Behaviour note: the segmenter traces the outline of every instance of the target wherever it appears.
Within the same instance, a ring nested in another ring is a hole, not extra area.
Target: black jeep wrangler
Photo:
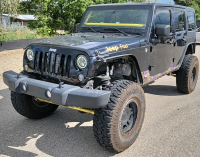
[[[55,111],[59,105],[68,106],[82,112],[89,112],[94,114],[93,122],[94,124],[93,129],[95,137],[99,144],[107,149],[119,152],[123,151],[129,147],[136,139],[141,129],[145,113],[145,96],[142,87],[165,75],[171,75],[176,76],[176,82],[178,91],[185,93],[191,93],[195,88],[197,82],[199,70],[199,63],[197,57],[194,56],[196,43],[196,28],[195,11],[191,8],[175,5],[144,3],[126,3],[122,4],[117,4],[95,5],[88,7],[83,17],[76,33],[69,35],[46,39],[28,46],[25,51],[23,61],[24,70],[19,74],[12,71],[5,72],[3,76],[4,82],[8,85],[11,92],[11,97],[12,103],[17,112],[26,117],[36,119],[46,117]]]

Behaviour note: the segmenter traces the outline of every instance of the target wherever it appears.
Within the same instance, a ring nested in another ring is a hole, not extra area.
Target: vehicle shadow
[[[3,101],[4,108],[0,107],[0,113],[1,117],[0,124],[0,139],[1,143],[0,150],[0,156],[3,155],[14,157],[20,157],[24,156],[29,157],[54,157],[85,156],[90,157],[96,156],[103,157],[115,155],[115,153],[107,151],[98,144],[95,139],[93,134],[92,123],[93,115],[89,114],[82,114],[77,111],[63,107],[59,107],[52,115],[46,118],[38,120],[33,120],[25,118],[18,114],[13,108],[10,101],[8,96],[4,95],[4,103]],[[3,110],[7,112],[7,114],[2,114]],[[8,92],[8,90],[5,91]]]
[[[3,137],[8,136],[7,140],[2,143],[3,147],[1,146],[2,154],[10,156],[39,156],[43,157],[48,156],[58,157],[79,156],[94,156],[104,157],[113,155],[115,154],[106,150],[100,146],[96,141],[93,135],[92,126],[79,127],[82,123],[92,120],[92,115],[76,113],[76,116],[69,116],[73,114],[78,111],[71,111],[64,109],[59,109],[59,111],[48,117],[41,120],[31,120],[24,118],[20,118],[16,121],[17,127],[14,127],[9,134],[4,134]],[[69,122],[79,122],[79,124],[72,128],[66,128],[65,124]]]
[[[181,93],[177,90],[176,86],[164,85],[155,85],[151,84],[151,85],[144,86],[143,89],[145,93],[156,95],[167,96],[177,96],[186,95],[182,93]]]

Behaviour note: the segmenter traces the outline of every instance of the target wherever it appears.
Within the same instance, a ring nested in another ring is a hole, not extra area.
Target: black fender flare
[[[178,63],[178,65],[182,65],[182,63],[184,59],[185,55],[187,55],[187,51],[188,52],[187,50],[191,47],[191,53],[188,53],[189,54],[195,54],[195,49],[196,43],[192,42],[188,43],[185,47],[184,52],[183,50],[183,54],[180,59]]]

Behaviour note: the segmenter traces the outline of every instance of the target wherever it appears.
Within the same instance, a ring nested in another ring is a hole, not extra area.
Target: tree
[[[37,12],[41,12],[42,10],[41,2],[40,4],[36,4],[34,1],[30,0],[24,0],[26,1],[21,1],[19,4],[18,8],[18,12],[21,14],[35,14]]]
[[[32,22],[30,24],[30,28],[37,29],[37,32],[42,35],[46,36],[48,35],[52,35],[56,34],[56,30],[59,29],[64,29],[73,32],[76,21],[79,20],[87,7],[89,5],[93,4],[93,0],[58,0],[33,0],[31,1],[37,4],[37,5],[42,4],[41,11],[38,11],[35,15],[38,19],[38,21]]]
[[[18,6],[19,2],[19,0],[0,0],[0,18],[2,14],[5,13],[6,15],[6,13],[10,15],[16,15],[17,13]]]
[[[195,0],[174,0],[175,3],[179,5],[190,6],[194,3],[192,2],[195,2]]]
[[[174,0],[175,4],[177,4],[191,7],[195,9],[196,15],[196,17],[199,21],[200,19],[200,7],[199,9],[200,4],[200,0]]]

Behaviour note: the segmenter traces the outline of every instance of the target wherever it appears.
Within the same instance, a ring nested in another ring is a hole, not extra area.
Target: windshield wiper
[[[81,29],[84,28],[85,29],[86,28],[87,29],[88,28],[94,32],[98,32],[91,27],[81,27]]]
[[[130,32],[133,34],[141,36],[144,36],[143,32]]]
[[[146,32],[141,31],[137,31],[134,29],[128,29],[127,32],[131,34],[139,35],[140,36],[144,36],[144,33]]]
[[[129,34],[125,33],[125,32],[117,28],[106,28],[103,30],[118,30],[116,31],[120,32],[126,36],[129,36]]]

